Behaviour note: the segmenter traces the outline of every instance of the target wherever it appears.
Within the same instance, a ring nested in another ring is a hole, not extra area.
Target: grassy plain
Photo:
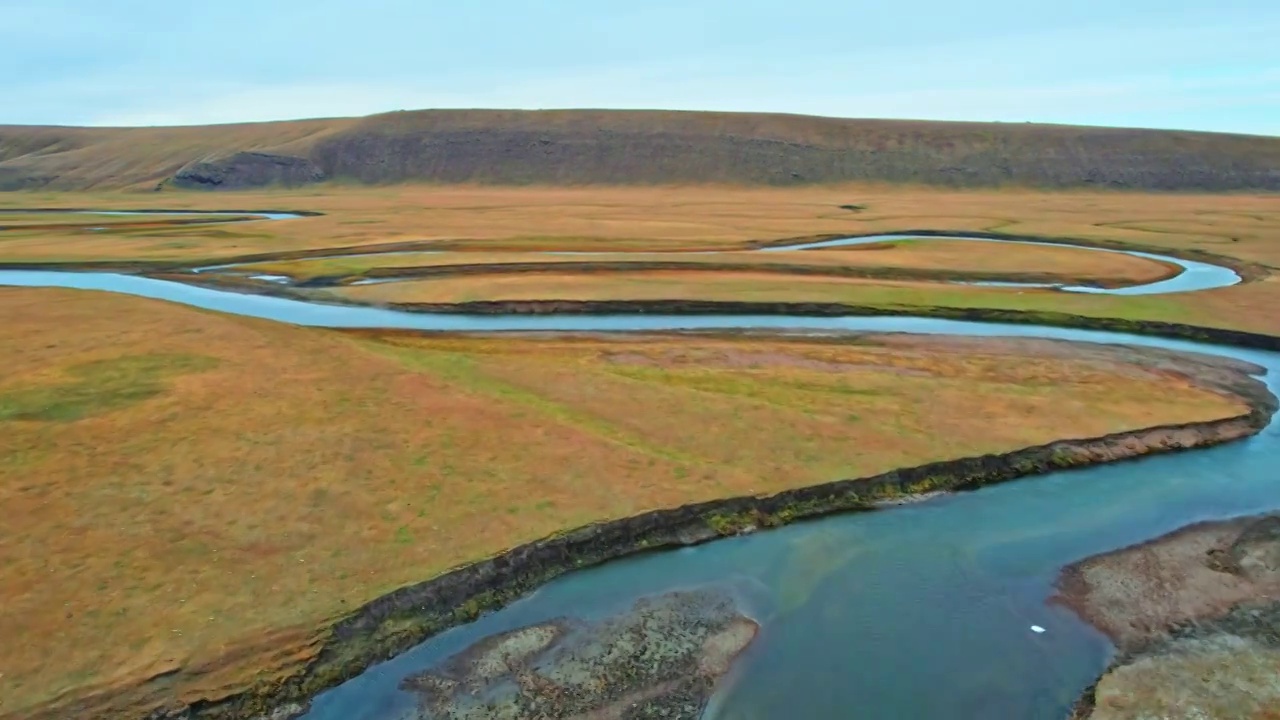
[[[616,266],[621,263],[652,262],[681,263],[693,270],[716,264],[801,266],[811,268],[861,268],[921,270],[960,275],[977,273],[1016,276],[1039,272],[1061,278],[1115,284],[1134,284],[1154,281],[1176,274],[1179,268],[1151,260],[1124,255],[1114,256],[1068,247],[1017,247],[1013,253],[1010,246],[992,242],[964,241],[903,240],[843,249],[826,249],[819,251],[734,251],[699,253],[612,252],[588,255],[538,254],[486,251],[415,253],[326,258],[260,263],[244,267],[255,272],[284,275],[302,280],[320,277],[355,277],[376,269],[405,268],[542,263],[549,266],[579,263]]]
[[[0,195],[0,208],[57,207],[159,208],[214,210],[314,210],[327,215],[297,220],[199,228],[227,232],[205,235],[183,228],[190,245],[179,250],[148,246],[167,235],[163,230],[118,238],[75,233],[30,237],[7,233],[0,241],[0,259],[13,262],[25,257],[63,260],[213,258],[248,254],[410,241],[452,241],[451,246],[493,249],[633,250],[736,249],[749,242],[822,234],[866,234],[916,229],[995,232],[1133,242],[1153,246],[1225,252],[1255,262],[1280,265],[1280,245],[1271,241],[1280,230],[1280,207],[1274,195],[1222,194],[1156,194],[1072,191],[1040,192],[1019,189],[958,191],[896,186],[852,185],[788,189],[706,186],[678,187],[578,188],[453,186],[325,187],[292,191],[217,193],[11,193]],[[841,205],[858,205],[862,210],[844,210]]]
[[[1168,296],[1109,296],[1038,289],[948,286],[930,282],[851,279],[823,277],[782,277],[772,273],[655,271],[600,274],[545,273],[477,278],[464,276],[325,289],[326,294],[367,303],[448,303],[493,300],[633,300],[686,299],[723,301],[844,303],[853,305],[901,308],[949,307],[1061,312],[1087,316],[1159,321],[1226,327],[1274,333],[1280,330],[1280,320],[1274,316],[1272,298],[1280,299],[1270,279],[1262,281],[1270,292],[1246,294],[1224,290]]]
[[[1274,195],[1218,194],[1213,195],[1067,191],[1049,193],[1015,189],[959,191],[894,186],[852,185],[791,189],[724,187],[638,187],[520,188],[455,186],[325,187],[264,193],[14,193],[0,196],[0,210],[35,206],[205,209],[287,209],[320,211],[325,216],[278,222],[123,230],[119,232],[61,231],[0,231],[0,262],[123,260],[166,260],[192,263],[258,253],[313,251],[329,248],[424,241],[445,249],[497,252],[529,250],[643,251],[734,250],[763,241],[827,234],[864,234],[910,230],[983,231],[1134,244],[1148,248],[1218,253],[1253,265],[1255,282],[1208,292],[1154,297],[1085,297],[1007,289],[885,285],[856,282],[762,278],[763,286],[726,277],[707,284],[663,278],[646,294],[677,293],[676,297],[734,299],[740,287],[761,294],[868,304],[937,305],[1069,311],[1089,315],[1175,321],[1280,334],[1280,282],[1270,273],[1280,266],[1280,201]],[[953,252],[987,252],[974,266],[997,260],[1046,268],[1039,248],[984,247]],[[487,286],[504,293],[511,284],[474,280],[460,296],[483,300]],[[906,263],[932,264],[942,249],[911,248]],[[549,299],[559,299],[582,283],[576,279],[562,289],[548,287]],[[607,286],[619,279],[609,274],[600,281]]]
[[[107,212],[103,213],[85,212],[10,212],[0,211],[0,227],[13,228],[13,227],[49,229],[78,229],[84,226],[121,228],[152,224],[159,222],[186,221],[207,219],[198,214],[183,214],[158,216],[149,218],[145,216],[123,216]]]
[[[1242,406],[1176,376],[1014,344],[950,345],[940,340],[831,342],[752,338],[459,337],[311,330],[207,313],[152,301],[71,291],[0,289],[0,493],[8,518],[0,529],[0,717],[24,718],[33,707],[102,690],[130,688],[134,710],[159,697],[217,697],[253,679],[296,671],[335,617],[389,590],[566,527],[725,495],[764,493],[961,455],[1010,450],[1055,439],[1238,414]],[[596,260],[677,258],[684,262],[793,263],[1016,273],[1042,271],[1116,281],[1151,280],[1168,272],[1158,263],[1073,249],[924,241],[856,250],[753,254],[742,249],[782,238],[923,230],[1000,232],[1223,254],[1252,265],[1247,284],[1198,294],[1134,297],[705,270],[456,277],[327,290],[367,302],[448,302],[496,299],[695,299],[847,302],[856,305],[986,307],[1172,321],[1280,334],[1280,199],[1263,195],[1153,195],[1096,192],[966,191],[868,186],[773,189],[721,187],[329,187],[267,193],[0,194],[0,228],[35,221],[21,207],[311,210],[326,215],[287,221],[185,226],[70,216],[0,231],[0,263],[115,260],[202,263],[246,255],[424,242],[450,253],[274,262],[254,269],[310,277],[402,265],[530,261],[529,249],[610,252]]]
[[[1174,422],[1215,419],[1243,412],[1243,403],[1197,387],[1180,375],[1018,343],[955,344],[929,339],[841,342],[750,337],[459,337],[314,330],[216,314],[140,299],[68,290],[0,289],[0,365],[0,496],[7,518],[0,531],[1,638],[0,717],[27,717],[35,707],[123,687],[132,712],[159,698],[217,697],[250,681],[296,671],[334,618],[389,590],[564,528],[676,504],[746,493],[765,493],[934,460]],[[123,712],[118,704],[103,706],[102,717]]]

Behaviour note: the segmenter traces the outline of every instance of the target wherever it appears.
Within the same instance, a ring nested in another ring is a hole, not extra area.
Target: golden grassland
[[[274,209],[322,211],[325,216],[277,222],[121,230],[117,232],[11,230],[0,232],[0,262],[96,260],[168,260],[191,262],[250,254],[427,241],[452,249],[499,253],[522,250],[650,251],[735,250],[755,242],[825,234],[864,234],[910,230],[979,231],[1129,243],[1150,247],[1213,252],[1256,264],[1259,277],[1280,266],[1280,199],[1273,195],[1229,194],[1206,195],[1068,191],[994,190],[953,191],[929,188],[853,185],[792,189],[721,187],[485,187],[461,186],[327,187],[264,193],[14,193],[0,196],[0,210],[38,206],[231,210]],[[796,282],[775,276],[747,283],[731,277],[708,283],[660,277],[644,296],[675,293],[678,299],[737,299],[740,288],[759,296],[837,300],[859,304],[937,305],[1067,311],[1093,315],[1183,322],[1280,334],[1280,285],[1273,277],[1211,292],[1153,297],[1086,297],[1009,289],[887,284],[833,280]],[[984,253],[963,267],[999,262],[1035,265],[1047,258],[1037,250],[1003,246],[944,250],[945,243],[918,243],[893,261],[930,267],[948,253]],[[433,295],[485,299],[486,288],[507,293],[511,281],[472,280],[466,292],[425,291]],[[1063,254],[1052,263],[1101,263],[1118,268],[1128,263],[1112,255],[1068,261]],[[560,299],[587,281],[575,279],[544,299]],[[825,251],[805,253],[807,262],[819,262]],[[620,282],[610,273],[599,280],[606,286]],[[591,292],[608,297],[608,286]]]
[[[133,688],[134,712],[156,694],[188,700],[221,696],[253,680],[298,670],[334,618],[385,592],[568,527],[672,505],[748,493],[766,493],[935,460],[1156,425],[1228,417],[1245,411],[1244,403],[1197,387],[1181,376],[1014,343],[953,346],[941,339],[830,341],[751,337],[461,337],[307,329],[199,311],[155,301],[71,290],[1,289],[0,496],[7,517],[0,531],[1,638],[0,716],[17,718],[50,701],[108,689]]]
[[[166,215],[149,218],[142,216],[122,216],[109,213],[77,212],[10,212],[0,211],[0,227],[49,230],[78,230],[86,226],[117,229],[142,227],[175,221],[187,221],[208,219],[200,214],[186,214]]]
[[[283,150],[347,128],[352,122],[339,119],[318,119],[286,122],[230,124],[212,127],[91,128],[0,126],[0,159],[14,159],[22,165],[30,164],[41,168],[36,175],[71,175],[78,186],[130,187],[143,190],[152,190],[158,181],[173,174],[191,159],[246,148],[277,147]]]
[[[0,210],[28,207],[103,207],[113,209],[158,208],[204,210],[311,210],[327,215],[287,221],[182,229],[176,235],[164,230],[123,237],[73,233],[28,237],[7,233],[0,241],[0,260],[202,259],[249,254],[421,240],[469,240],[461,245],[487,249],[643,250],[736,249],[746,242],[822,234],[867,234],[914,229],[978,231],[1124,241],[1156,246],[1222,252],[1264,264],[1280,264],[1280,246],[1270,241],[1280,230],[1280,199],[1273,195],[1219,194],[1212,195],[1066,191],[1048,192],[1015,189],[959,191],[895,186],[853,185],[784,189],[707,186],[679,187],[520,187],[455,186],[321,187],[308,190],[222,193],[11,193],[0,195]],[[169,240],[182,240],[182,247],[167,246]],[[858,205],[863,210],[846,210],[840,205]]]
[[[950,345],[940,339],[833,342],[757,337],[461,337],[304,329],[95,292],[1,288],[0,495],[8,519],[0,528],[0,717],[23,717],[32,707],[98,690],[133,688],[134,711],[149,697],[215,698],[258,678],[296,671],[334,618],[382,593],[567,527],[700,500],[780,490],[936,460],[1167,423],[1214,419],[1242,413],[1243,405],[1167,374],[1009,343]],[[1114,282],[1144,282],[1168,274],[1162,263],[1076,249],[926,241],[835,251],[752,253],[743,248],[782,238],[924,230],[997,232],[1214,252],[1256,265],[1245,285],[1200,293],[1127,297],[710,269],[449,277],[323,290],[350,300],[385,303],[518,299],[688,299],[845,302],[858,305],[984,307],[1180,322],[1279,334],[1280,198],[1261,195],[1161,195],[1093,192],[971,191],[861,186],[778,189],[719,187],[327,187],[266,193],[0,194],[0,263],[112,260],[202,262],[245,255],[425,241],[450,253],[270,262],[253,268],[303,278],[438,264],[581,261],[582,257],[528,255],[539,250],[610,252],[591,260],[816,265],[1012,273],[1047,272]],[[19,212],[30,207],[317,211],[320,217],[215,225]]]
[[[1241,287],[1175,295],[1112,296],[1026,288],[943,286],[933,282],[851,279],[823,277],[784,277],[770,273],[733,272],[651,271],[595,275],[583,273],[544,273],[478,278],[463,276],[324,289],[323,294],[366,303],[449,303],[494,300],[640,300],[679,299],[723,301],[844,303],[853,305],[902,308],[948,307],[1060,312],[1087,316],[1159,321],[1231,328],[1273,334],[1280,331],[1276,302],[1280,302],[1280,280],[1271,277]]]
[[[822,268],[860,268],[926,270],[953,273],[995,273],[1012,275],[1036,273],[1115,284],[1133,284],[1151,282],[1176,274],[1179,268],[1152,260],[1124,255],[1115,256],[1069,247],[1021,246],[975,241],[904,240],[820,251],[734,251],[699,253],[660,253],[642,252],[575,255],[486,251],[434,252],[336,257],[257,263],[245,267],[256,272],[283,275],[302,280],[320,277],[356,276],[377,268],[405,268],[537,262],[548,265],[584,262],[606,264],[641,262],[677,262],[695,268],[712,264],[759,265],[789,265]]]

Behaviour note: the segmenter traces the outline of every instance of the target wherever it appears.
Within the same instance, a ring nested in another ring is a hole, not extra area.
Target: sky
[[[928,0],[645,0],[361,0],[0,0],[0,124],[176,125],[360,115],[404,109],[443,108],[647,108],[805,113],[828,116],[1055,123],[1189,129],[1280,135],[1280,3],[1276,0]]]

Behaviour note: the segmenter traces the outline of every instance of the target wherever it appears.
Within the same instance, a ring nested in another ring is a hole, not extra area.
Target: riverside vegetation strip
[[[80,519],[68,536],[85,542],[64,561],[73,595],[115,598],[111,588],[84,590],[114,522],[144,507],[143,527],[162,531],[142,538],[144,565],[123,576],[157,580],[121,589],[140,608],[162,596],[179,599],[166,636],[151,618],[74,607],[56,618],[69,645],[87,654],[83,663],[52,662],[38,643],[21,643],[39,660],[33,673],[6,697],[82,699],[87,690],[132,687],[137,693],[112,698],[136,709],[153,702],[214,698],[235,691],[256,670],[268,678],[290,674],[317,651],[327,625],[349,608],[392,589],[558,529],[692,501],[804,486],[928,460],[1023,447],[1067,435],[1082,437],[1170,422],[1219,419],[1241,413],[1246,406],[1188,383],[1169,391],[1178,376],[1123,372],[1115,361],[1092,374],[1068,362],[1046,376],[1020,374],[994,344],[953,356],[923,347],[927,366],[885,369],[883,357],[902,353],[819,343],[816,359],[805,344],[757,338],[635,343],[639,357],[601,358],[621,341],[448,338],[314,331],[212,315],[145,301],[56,291],[4,290],[15,339],[51,332],[45,344],[6,342],[19,356],[3,402],[27,433],[5,440],[32,443],[48,429],[64,446],[19,445],[9,457],[5,485],[53,506],[40,511],[78,519],[86,508],[67,506],[56,490],[86,476],[114,483],[152,476],[155,482],[73,494],[76,503],[115,498],[128,504],[95,503],[104,527]],[[236,601],[218,575],[229,547],[237,547],[246,568],[264,562],[257,594]],[[149,389],[122,399],[81,395],[84,373],[96,370],[132,378]],[[502,540],[449,554],[434,542],[482,542],[437,530],[441,510],[466,529],[480,523]],[[32,385],[76,409],[78,420],[18,419],[33,406]],[[656,402],[614,417],[601,400],[634,394],[634,387],[668,387],[645,398]],[[225,524],[203,521],[219,496],[234,527],[249,523],[247,550],[227,540]],[[414,521],[397,504],[410,487],[464,493],[420,502]],[[363,499],[368,510],[349,510],[352,488],[388,483],[384,494]],[[162,579],[176,567],[204,569],[181,576],[193,584],[183,598]],[[691,438],[672,429],[726,423],[735,433]],[[14,533],[33,554],[38,513]],[[22,627],[61,599],[36,596]],[[598,485],[598,467],[611,468],[625,494]],[[262,611],[262,595],[288,596],[276,618]],[[154,537],[167,537],[178,556],[153,557]],[[749,360],[717,367],[714,353],[740,354],[745,343]],[[550,503],[544,507],[501,509],[505,498]],[[387,553],[419,545],[428,562]],[[956,383],[953,396],[941,391],[935,366]],[[986,408],[982,437],[973,437],[975,407]],[[1156,392],[1181,401],[1153,409],[1147,399]],[[260,224],[203,230],[277,232]],[[744,446],[760,449],[745,465],[734,463]],[[703,356],[699,344],[739,343]],[[322,577],[340,568],[352,552],[347,578]],[[281,491],[280,477],[295,479],[307,487]],[[725,516],[725,532],[753,521]],[[100,578],[120,577],[118,568],[99,567]],[[296,563],[307,579],[287,584]],[[259,624],[234,622],[252,609]],[[665,419],[653,426],[630,424],[645,417]],[[537,494],[504,483],[532,482]],[[199,494],[194,506],[172,494]],[[340,505],[327,505],[325,493],[339,493]],[[1040,347],[1022,349],[1040,364]],[[592,501],[588,486],[610,494]],[[19,587],[39,587],[28,575]],[[299,502],[313,504],[297,518]],[[693,353],[683,371],[680,354]],[[485,478],[482,488],[462,480]]]

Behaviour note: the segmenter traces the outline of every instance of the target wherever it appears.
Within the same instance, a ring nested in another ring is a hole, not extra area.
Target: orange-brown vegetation
[[[1145,297],[1071,296],[1060,293],[935,285],[902,292],[891,286],[834,280],[821,286],[774,276],[748,291],[775,296],[803,289],[794,299],[834,299],[861,304],[938,305],[1068,311],[1091,315],[1160,320],[1280,333],[1280,315],[1272,311],[1280,296],[1280,283],[1269,273],[1280,264],[1280,208],[1274,196],[1112,193],[1076,191],[1047,193],[1027,190],[967,191],[866,185],[798,188],[682,187],[527,187],[409,186],[222,194],[175,193],[13,194],[0,196],[0,209],[37,206],[137,208],[162,206],[184,209],[288,209],[320,211],[325,216],[285,221],[104,232],[0,231],[0,262],[98,260],[173,260],[187,262],[246,255],[423,241],[451,249],[493,252],[518,250],[665,251],[696,249],[734,250],[756,242],[822,234],[866,234],[917,229],[979,231],[1129,243],[1151,248],[1212,252],[1255,264],[1253,283],[1201,293]],[[983,253],[975,267],[1006,254],[1012,264],[1040,265],[1045,257],[1002,246],[948,250],[937,244],[910,249],[904,262],[933,263],[920,253]],[[680,297],[733,297],[741,283],[695,285],[683,279]],[[472,279],[467,297],[484,298],[490,281]],[[1095,258],[1117,269],[1128,263],[1114,254]],[[805,253],[817,263],[826,251]]]
[[[1280,331],[1280,319],[1273,309],[1280,300],[1280,279],[1271,277],[1238,287],[1176,295],[1120,296],[1056,292],[1052,290],[957,286],[918,281],[869,280],[812,276],[782,276],[770,273],[731,272],[655,271],[599,274],[544,273],[476,278],[464,276],[327,289],[325,294],[368,303],[448,303],[491,300],[645,300],[672,299],[772,302],[829,302],[863,306],[905,308],[950,307],[1062,312],[1087,316],[1160,321],[1232,328],[1274,334]]]
[[[1037,274],[1066,279],[1122,285],[1152,282],[1177,274],[1179,268],[1152,260],[1123,255],[1115,256],[1076,248],[1017,245],[975,241],[941,241],[919,239],[815,251],[733,251],[698,253],[611,252],[598,255],[549,254],[475,251],[368,255],[257,263],[244,267],[255,272],[285,275],[298,279],[359,275],[374,269],[389,269],[512,264],[528,270],[530,262],[545,265],[550,270],[569,263],[591,265],[585,272],[597,271],[603,267],[624,268],[626,263],[678,263],[693,271],[708,270],[710,265],[806,268],[818,272],[849,268],[885,270],[928,271],[960,277],[971,274],[1019,276]]]
[[[617,250],[736,249],[749,242],[822,234],[868,234],[916,229],[993,232],[1122,241],[1158,247],[1208,250],[1267,264],[1280,264],[1280,209],[1274,196],[1116,193],[1076,191],[1042,192],[1015,189],[960,191],[897,186],[853,185],[787,189],[716,186],[668,187],[538,187],[410,186],[206,194],[196,193],[14,193],[0,195],[0,210],[34,206],[227,210],[284,209],[320,211],[327,215],[284,222],[259,222],[117,236],[87,233],[24,236],[16,232],[0,235],[0,261],[30,258],[71,260],[204,258],[420,240],[465,241],[451,246],[493,250]],[[185,241],[181,248],[160,247],[165,241]],[[856,212],[839,207],[850,203],[863,207]]]
[[[957,348],[940,339],[846,341],[704,336],[461,337],[307,329],[199,311],[155,301],[67,290],[0,289],[6,321],[0,324],[0,495],[7,517],[0,529],[1,638],[0,717],[20,718],[49,703],[122,688],[132,714],[159,697],[188,701],[232,692],[249,681],[296,670],[332,621],[379,594],[564,528],[659,507],[746,493],[765,493],[929,461],[1176,422],[1219,419],[1244,412],[1243,402],[1200,387],[1187,377],[1130,364],[1127,357],[1082,356],[1063,344],[995,342]]]

